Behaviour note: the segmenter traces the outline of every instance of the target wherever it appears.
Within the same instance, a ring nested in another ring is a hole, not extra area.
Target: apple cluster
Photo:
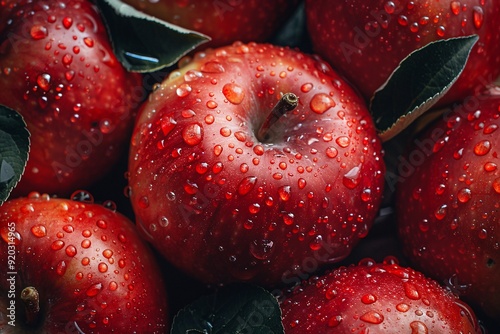
[[[99,333],[126,332],[143,333],[226,332],[307,333],[481,333],[500,327],[500,85],[500,2],[479,0],[340,0],[268,1],[206,0],[96,0],[9,0],[0,2],[0,232],[0,333]],[[226,306],[214,306],[218,299],[189,304],[211,293],[219,293]],[[147,29],[161,26],[165,35],[151,36]]]

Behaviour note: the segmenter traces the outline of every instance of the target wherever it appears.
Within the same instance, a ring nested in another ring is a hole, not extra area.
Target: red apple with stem
[[[379,140],[366,107],[361,98],[322,60],[285,47],[251,43],[234,45],[199,53],[157,87],[140,111],[132,139],[129,162],[129,183],[131,191],[131,201],[139,227],[145,237],[173,264],[202,281],[210,283],[224,283],[234,281],[249,281],[267,285],[296,282],[325,264],[339,261],[348,255],[359,239],[367,235],[376,215],[381,201],[385,169]]]
[[[24,175],[13,193],[14,196],[25,195],[34,190],[67,196],[76,189],[88,187],[107,173],[127,146],[136,109],[145,96],[141,75],[127,72],[114,55],[104,24],[96,7],[89,1],[78,0],[36,1],[4,1],[0,3],[0,103],[17,111],[23,116],[31,135],[31,149]]]
[[[168,315],[166,294],[161,275],[152,252],[137,234],[135,226],[129,219],[103,206],[89,202],[52,198],[45,194],[31,193],[28,197],[7,201],[0,208],[0,267],[0,333],[110,333],[115,332],[164,333],[168,331]]]
[[[500,120],[500,87],[486,93],[469,97],[468,102],[449,109],[438,122],[414,140],[414,145],[408,149],[406,161],[413,162],[400,169],[396,200],[399,232],[405,252],[415,267],[431,277],[445,283],[471,304],[497,320],[500,316],[500,203],[500,138],[499,134]]]
[[[438,104],[442,105],[461,100],[475,91],[482,90],[496,79],[500,73],[500,29],[497,23],[500,18],[500,3],[495,1],[471,0],[454,1],[450,0],[399,0],[395,1],[379,0],[346,0],[333,2],[325,0],[307,0],[306,5],[307,23],[314,50],[348,78],[362,93],[368,100],[373,94],[389,77],[401,61],[414,51],[433,41],[477,34],[479,38],[471,53],[466,66],[459,79]]]
[[[202,33],[210,37],[211,41],[203,45],[203,47],[218,47],[238,41],[248,42],[253,41],[265,42],[273,36],[298,4],[299,0],[277,0],[259,1],[253,0],[249,1],[235,0],[161,0],[157,1],[141,0],[122,0],[126,3],[141,11],[173,24]]]

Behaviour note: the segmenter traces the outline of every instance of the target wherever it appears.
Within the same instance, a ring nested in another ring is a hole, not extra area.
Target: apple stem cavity
[[[30,286],[23,289],[21,293],[21,299],[24,303],[26,315],[26,321],[28,325],[35,325],[38,320],[38,316],[40,309],[40,303],[39,294],[36,288]]]
[[[271,137],[272,133],[276,132],[276,125],[278,120],[287,113],[293,110],[297,107],[299,98],[293,93],[285,93],[281,98],[274,107],[260,128],[257,134],[257,139],[261,142],[267,142]]]

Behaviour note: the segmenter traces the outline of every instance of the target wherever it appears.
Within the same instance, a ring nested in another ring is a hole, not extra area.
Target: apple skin
[[[124,2],[143,12],[184,28],[200,32],[210,37],[211,41],[203,45],[202,48],[223,46],[237,41],[250,42],[263,42],[272,37],[296,7],[299,2],[298,0],[270,0],[266,1],[252,0],[184,0],[180,1],[174,0],[161,0],[157,1],[141,0],[124,0]]]
[[[139,236],[134,225],[128,218],[97,204],[54,198],[34,192],[27,197],[7,201],[0,208],[0,264],[3,269],[0,273],[0,333],[110,333],[115,332],[164,333],[168,331],[168,312],[166,292],[156,259],[148,246]],[[39,320],[28,326],[26,313],[20,295],[22,290],[29,286],[35,287],[40,295],[40,307]],[[11,314],[15,314],[15,328],[9,324]],[[15,312],[6,309],[15,300]],[[8,296],[15,293],[15,299]],[[17,271],[17,275],[9,274]],[[15,287],[13,292],[12,281]]]
[[[441,106],[461,100],[467,96],[483,90],[500,75],[500,29],[497,23],[500,19],[500,4],[496,1],[468,0],[457,1],[445,0],[418,0],[414,1],[404,0],[387,1],[383,0],[344,0],[334,2],[323,0],[306,0],[307,25],[314,51],[326,59],[336,69],[346,76],[362,93],[369,100],[375,91],[387,80],[399,63],[413,51],[426,45],[430,42],[455,37],[477,34],[479,38],[471,53],[467,64],[459,79],[445,96],[437,103]]]
[[[21,0],[17,1],[2,1],[0,5],[0,103],[17,111],[22,115],[31,134],[31,142],[29,159],[21,181],[13,191],[12,197],[25,196],[34,190],[67,197],[76,189],[87,188],[105,175],[117,161],[120,155],[127,147],[136,111],[146,94],[142,84],[142,74],[127,72],[114,55],[108,35],[96,6],[89,1],[79,0],[36,1]]]
[[[303,333],[326,333],[347,334],[351,333],[370,334],[399,334],[436,333],[445,334],[468,333],[481,334],[482,332],[474,313],[467,304],[462,301],[455,295],[421,273],[410,268],[398,265],[394,258],[377,264],[371,259],[365,258],[356,265],[344,266],[318,277],[313,277],[308,281],[289,290],[284,296],[281,304],[283,323],[286,334]]]
[[[500,319],[500,214],[500,160],[499,156],[500,144],[499,130],[500,124],[500,88],[493,88],[488,92],[472,97],[467,103],[450,109],[434,124],[414,140],[414,145],[408,148],[407,156],[414,156],[405,160],[415,162],[403,168],[398,180],[396,201],[399,235],[404,250],[413,265],[427,275],[447,285],[473,306],[495,319]]]
[[[362,100],[324,61],[284,47],[252,43],[248,44],[236,43],[229,46],[200,53],[161,83],[140,110],[131,143],[129,170],[130,197],[140,231],[168,261],[203,282],[214,283],[245,281],[268,285],[293,283],[307,276],[324,264],[338,262],[349,254],[356,243],[368,233],[379,208],[383,191],[385,167],[382,157],[381,145],[366,107]],[[261,142],[255,135],[283,93],[295,93],[299,99],[298,107],[281,118],[269,141]]]

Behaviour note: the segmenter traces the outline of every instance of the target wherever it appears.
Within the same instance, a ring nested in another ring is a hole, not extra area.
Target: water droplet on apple
[[[63,276],[65,274],[67,267],[66,262],[63,260],[57,264],[55,269],[56,273],[60,276]]]
[[[320,250],[323,244],[323,239],[321,235],[317,235],[309,244],[309,248],[314,251]]]
[[[474,148],[474,153],[479,156],[483,156],[487,154],[491,149],[491,145],[490,141],[486,140],[483,140],[475,145]]]
[[[254,240],[254,241],[250,243],[250,252],[252,256],[259,260],[266,260],[272,253],[273,248],[274,244],[273,241],[265,239],[261,239],[263,240]]]
[[[192,90],[191,86],[189,84],[185,83],[182,83],[176,90],[176,92],[177,96],[181,97],[185,97],[190,94],[190,93]]]
[[[287,213],[283,214],[283,221],[285,225],[292,225],[294,221],[294,214],[292,213]]]
[[[337,315],[335,316],[334,316],[329,319],[328,326],[332,328],[339,326],[343,319],[342,316],[338,315]]]
[[[315,113],[322,114],[328,110],[329,109],[336,106],[336,104],[331,97],[327,94],[323,93],[319,93],[319,94],[314,95],[310,102],[310,107]]]
[[[412,334],[426,334],[428,333],[428,329],[426,325],[423,322],[419,321],[413,321],[410,323],[411,333]]]
[[[107,264],[106,264],[102,262],[101,263],[100,262],[98,266],[98,270],[100,273],[104,273],[107,272],[108,268]]]
[[[55,251],[59,250],[63,248],[65,244],[62,240],[58,240],[54,241],[51,245],[51,249]]]
[[[225,72],[225,69],[222,64],[216,61],[208,61],[201,66],[201,71],[207,73],[221,73]]]
[[[400,303],[396,305],[396,309],[401,312],[403,312],[403,313],[408,311],[410,307],[408,304],[404,303]]]
[[[184,76],[184,80],[187,82],[191,82],[203,77],[203,76],[202,72],[194,70],[190,70],[186,72]]]
[[[39,224],[31,227],[31,232],[35,237],[40,238],[46,236],[47,232],[45,225]]]
[[[326,149],[326,153],[327,157],[331,158],[335,158],[338,154],[338,150],[334,147],[329,147]]]
[[[354,189],[359,183],[360,179],[361,172],[360,174],[361,169],[360,166],[355,166],[344,175],[342,181],[344,186],[345,186],[350,189]]]
[[[361,319],[362,321],[373,324],[379,324],[383,322],[385,320],[384,319],[383,315],[375,311],[369,311],[365,313],[359,318]]]
[[[313,86],[313,84],[311,83],[306,83],[301,86],[301,91],[305,93],[306,93],[312,90]]]
[[[145,209],[149,207],[149,200],[147,196],[143,196],[139,198],[138,203],[139,207],[143,209]]]
[[[417,287],[413,284],[408,282],[404,282],[403,285],[403,289],[404,287],[405,294],[409,299],[416,300],[420,299],[420,294],[416,288]]]
[[[290,199],[291,195],[291,187],[289,186],[281,186],[278,190],[279,198],[283,201],[287,201]]]
[[[234,104],[240,104],[244,100],[245,94],[245,93],[242,87],[234,83],[229,83],[223,86],[222,92],[228,101]]]
[[[169,117],[164,117],[166,118],[161,118],[160,123],[161,128],[164,135],[165,136],[167,136],[173,129],[177,123],[176,122],[173,118]]]
[[[48,31],[46,27],[41,25],[33,25],[30,30],[30,36],[35,40],[39,40],[44,38],[48,36]]]
[[[467,202],[471,199],[472,195],[471,190],[468,188],[463,188],[458,192],[457,197],[458,201],[462,203],[466,203]]]
[[[241,195],[245,195],[249,193],[255,186],[257,181],[257,177],[253,176],[248,176],[243,179],[238,186],[238,193]]]
[[[492,186],[495,192],[499,194],[500,194],[500,178],[496,178],[492,183]]]
[[[214,109],[218,107],[218,106],[217,102],[213,101],[214,100],[210,100],[206,102],[206,106],[210,109]]]
[[[461,5],[459,1],[454,1],[456,0],[450,2],[450,8],[453,14],[455,15],[459,15],[461,9]]]
[[[350,141],[349,137],[345,136],[341,136],[336,139],[336,142],[340,147],[345,148],[349,146],[350,142]]]
[[[370,293],[363,295],[361,298],[362,303],[367,304],[371,304],[377,301],[377,297],[374,295]]]
[[[70,195],[71,200],[86,203],[90,203],[88,204],[94,203],[94,199],[91,193],[85,190],[78,190],[74,192]]]
[[[191,146],[194,146],[200,143],[203,139],[203,133],[204,135],[203,127],[198,123],[194,123],[185,127],[182,133],[182,137],[185,143]]]
[[[226,127],[222,127],[220,130],[220,134],[224,137],[229,137],[232,133],[231,129],[230,129]]]
[[[182,117],[188,119],[186,118],[191,118],[195,116],[197,114],[191,109],[184,109],[181,113]]]
[[[474,26],[476,29],[480,29],[482,27],[484,20],[484,14],[483,9],[479,6],[474,6],[473,9],[473,20]]]
[[[70,245],[66,247],[65,251],[67,256],[72,257],[74,257],[77,253],[76,247],[72,245]]]
[[[102,289],[102,284],[100,283],[96,283],[98,284],[94,284],[86,290],[86,294],[88,297],[92,297],[97,295]]]

